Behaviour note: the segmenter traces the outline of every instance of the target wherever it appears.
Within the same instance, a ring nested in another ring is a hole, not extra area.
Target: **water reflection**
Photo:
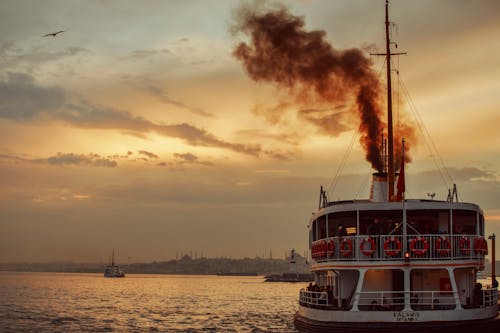
[[[0,277],[0,331],[5,332],[33,331],[44,332],[82,331],[93,332],[130,331],[155,332],[294,332],[292,317],[297,308],[298,290],[304,286],[300,284],[274,283],[264,283],[262,277],[192,276],[153,275],[129,275],[122,279],[107,279],[98,274],[28,273],[1,272]]]

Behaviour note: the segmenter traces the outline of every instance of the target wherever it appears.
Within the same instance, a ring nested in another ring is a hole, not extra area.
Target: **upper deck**
[[[378,261],[421,261],[437,260],[441,261],[458,260],[483,260],[488,248],[484,236],[484,219],[482,210],[476,204],[428,200],[408,200],[404,202],[372,202],[364,199],[363,201],[346,201],[330,202],[311,216],[310,225],[310,241],[312,258],[317,262]]]

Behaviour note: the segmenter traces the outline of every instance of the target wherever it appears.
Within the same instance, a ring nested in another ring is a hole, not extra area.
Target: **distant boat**
[[[310,273],[283,273],[281,274],[276,274],[266,275],[265,278],[265,282],[313,282],[314,280],[314,275]]]
[[[110,259],[110,264],[105,267],[104,276],[105,277],[125,277],[125,274],[115,262],[114,257],[114,249],[113,249],[111,258]]]
[[[220,276],[258,276],[258,273],[256,272],[219,272],[215,275]]]
[[[271,274],[265,276],[265,282],[310,282],[314,281],[314,275],[311,273],[298,273],[296,263],[296,254],[293,248],[290,253],[290,257],[289,266],[290,264],[289,272],[278,274]]]

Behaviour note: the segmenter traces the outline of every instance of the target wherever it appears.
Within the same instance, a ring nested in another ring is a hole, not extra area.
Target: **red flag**
[[[405,184],[404,165],[405,161],[404,160],[404,140],[403,142],[403,149],[402,153],[401,164],[397,185],[397,196],[396,200],[401,202],[404,198],[405,188]]]

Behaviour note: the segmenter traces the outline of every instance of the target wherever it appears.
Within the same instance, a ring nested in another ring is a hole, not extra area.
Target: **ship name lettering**
[[[419,312],[394,312],[393,314],[394,318],[396,321],[407,322],[418,321],[419,319]]]

